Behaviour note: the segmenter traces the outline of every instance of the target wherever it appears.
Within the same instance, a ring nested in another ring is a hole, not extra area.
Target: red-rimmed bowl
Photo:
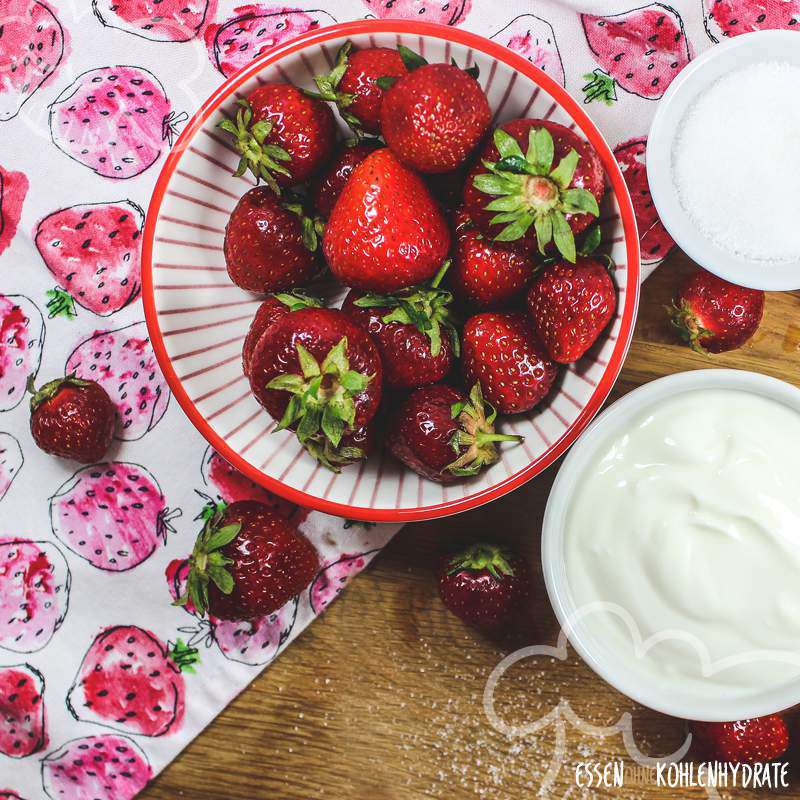
[[[631,201],[613,154],[596,127],[564,88],[525,59],[498,44],[471,33],[433,24],[393,21],[362,21],[327,27],[277,47],[222,85],[191,119],[163,166],[148,212],[144,244],[143,293],[146,318],[157,357],[174,394],[191,421],[221,455],[256,482],[298,504],[350,518],[378,521],[425,520],[474,508],[506,494],[535,476],[563,454],[601,407],[619,373],[631,339],[637,310],[640,266],[637,231]],[[236,101],[264,81],[279,80],[311,87],[313,75],[330,70],[338,48],[349,39],[357,46],[395,46],[403,43],[433,62],[454,59],[462,66],[479,65],[481,82],[499,123],[517,117],[545,117],[580,131],[598,151],[605,167],[608,189],[601,211],[603,231],[615,262],[619,301],[615,319],[587,357],[564,372],[547,403],[530,413],[505,419],[502,429],[526,436],[523,445],[503,448],[501,461],[474,479],[448,488],[420,478],[380,453],[335,475],[316,464],[287,432],[273,433],[275,424],[252,397],[240,363],[242,341],[260,299],[232,285],[227,276],[222,249],[225,223],[238,198],[253,184],[249,177],[232,177],[238,158],[216,128],[223,114],[233,115]]]

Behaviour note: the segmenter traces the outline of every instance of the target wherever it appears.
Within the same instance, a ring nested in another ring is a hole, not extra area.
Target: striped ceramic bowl
[[[195,426],[220,454],[252,479],[296,503],[346,517],[378,521],[406,521],[428,519],[473,508],[504,495],[541,472],[569,447],[602,405],[618,375],[632,335],[638,300],[639,272],[638,238],[629,194],[611,151],[587,115],[559,84],[529,62],[499,44],[467,32],[430,24],[394,21],[362,21],[329,27],[303,36],[274,49],[226,82],[191,119],[163,167],[147,216],[144,250],[144,302],[151,338],[161,366],[176,398]],[[241,368],[241,344],[260,299],[234,286],[227,277],[222,248],[225,224],[237,200],[252,184],[250,177],[232,177],[238,159],[216,128],[223,114],[234,115],[235,101],[264,81],[286,81],[312,87],[312,76],[330,70],[338,48],[350,38],[356,46],[395,46],[403,43],[433,62],[454,59],[462,66],[477,64],[497,122],[527,116],[547,118],[581,131],[599,153],[606,170],[608,189],[601,214],[605,236],[615,262],[619,300],[617,316],[588,356],[565,371],[547,402],[532,412],[504,420],[503,430],[525,435],[523,445],[503,448],[501,461],[474,479],[447,488],[423,479],[399,466],[387,453],[333,474],[316,464],[287,432],[273,433],[275,424],[253,399]]]

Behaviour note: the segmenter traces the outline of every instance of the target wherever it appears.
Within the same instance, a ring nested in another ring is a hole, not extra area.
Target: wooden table
[[[358,800],[403,800],[420,797],[513,799],[535,796],[553,759],[558,731],[556,724],[522,739],[510,740],[493,729],[483,712],[482,697],[487,677],[505,654],[523,645],[554,644],[558,633],[539,569],[539,528],[546,498],[556,467],[516,492],[479,510],[443,520],[407,526],[344,595],[285,652],[141,796],[147,800],[315,800],[319,798],[354,798]],[[769,295],[764,323],[752,342],[741,350],[714,358],[699,356],[676,342],[663,310],[691,262],[677,253],[644,286],[634,343],[611,399],[659,376],[683,370],[721,366],[761,371],[800,385],[800,296],[791,293]],[[524,549],[538,573],[535,622],[512,641],[492,642],[465,627],[442,607],[435,588],[435,564],[442,553],[474,537],[508,539]],[[643,752],[660,756],[671,752],[683,741],[683,722],[640,708],[602,682],[569,650],[566,660],[540,658],[523,660],[506,673],[496,692],[498,714],[512,724],[536,721],[565,699],[579,716],[596,725],[611,725],[626,711],[633,715],[634,740]],[[562,768],[544,793],[544,797],[706,797],[704,789],[674,791],[645,784],[584,794],[575,786],[575,763],[628,758],[620,736],[596,739],[566,725]],[[728,797],[766,796],[735,789]],[[791,782],[800,788],[800,769]],[[782,796],[800,796],[797,787]]]

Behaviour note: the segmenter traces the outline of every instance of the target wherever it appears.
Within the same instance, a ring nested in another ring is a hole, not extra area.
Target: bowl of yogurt
[[[628,697],[662,713],[693,720],[728,721],[778,712],[800,701],[800,390],[782,381],[752,372],[714,369],[675,374],[644,385],[609,407],[588,429],[563,462],[549,497],[542,532],[542,559],[547,590],[557,618],[574,648],[597,674]]]

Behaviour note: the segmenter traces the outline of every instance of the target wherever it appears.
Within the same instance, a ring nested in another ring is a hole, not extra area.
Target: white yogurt
[[[642,639],[662,638],[652,646],[638,649],[624,618],[608,611],[593,612],[581,620],[589,634],[652,685],[711,697],[742,698],[795,681],[800,675],[800,414],[778,402],[746,391],[700,388],[659,403],[626,426],[627,432],[603,445],[578,482],[567,514],[564,547],[568,585],[578,610],[603,600],[626,612]],[[710,662],[704,666],[701,654],[705,648]]]

